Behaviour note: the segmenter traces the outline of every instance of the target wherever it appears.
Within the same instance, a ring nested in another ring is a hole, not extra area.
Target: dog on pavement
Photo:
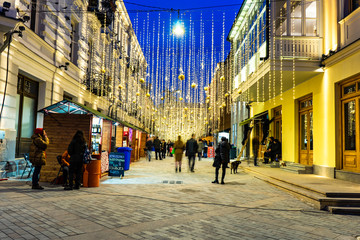
[[[234,173],[234,174],[238,172],[237,171],[239,164],[241,164],[241,163],[240,159],[239,161],[235,161],[231,162],[231,174]]]

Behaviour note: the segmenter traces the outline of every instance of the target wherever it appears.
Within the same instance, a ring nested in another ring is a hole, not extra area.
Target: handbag
[[[214,161],[212,165],[212,166],[216,168],[220,168],[221,164],[221,157],[219,155],[215,155]]]
[[[175,154],[175,148],[172,148],[171,154]]]

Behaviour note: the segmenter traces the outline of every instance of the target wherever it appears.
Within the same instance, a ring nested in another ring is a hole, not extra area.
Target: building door
[[[263,130],[262,132],[263,127],[262,127],[263,125],[261,121],[262,120],[254,120],[254,137],[257,136],[259,140],[259,144],[263,137]],[[258,157],[259,159],[263,159],[264,157],[264,153],[266,150],[266,145],[261,145],[260,143],[259,147],[258,152]]]
[[[31,141],[31,136],[33,135],[36,124],[37,107],[38,97],[38,82],[33,81],[25,76],[19,75],[18,78],[17,92],[16,101],[16,109],[18,110],[16,113],[15,130],[16,128],[16,157],[20,157],[24,153],[28,153],[30,149]]]
[[[300,143],[299,150],[299,160],[300,164],[307,165],[313,165],[313,113],[312,96],[309,96],[300,100],[299,101],[299,145]]]
[[[278,141],[282,142],[282,106],[280,106],[274,109],[273,110],[274,115],[273,116],[275,117],[274,122],[274,138],[280,140]]]
[[[360,82],[352,81],[352,82],[345,84],[341,86],[342,93],[341,104],[342,111],[341,120],[342,149],[342,157],[341,166],[343,170],[354,172],[360,172],[360,132],[360,125],[359,127],[360,119]]]

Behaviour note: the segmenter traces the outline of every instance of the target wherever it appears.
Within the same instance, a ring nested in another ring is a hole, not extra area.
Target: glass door
[[[305,165],[312,165],[313,163],[313,118],[312,101],[312,97],[307,97],[303,100],[300,100],[299,103],[299,139],[299,163]]]
[[[360,125],[359,127],[360,119],[360,84],[359,80],[353,80],[346,83],[341,86],[341,114],[341,132],[342,144],[341,155],[342,159],[340,163],[340,169],[353,172],[360,173]]]
[[[352,99],[345,101],[344,100],[342,104],[343,112],[343,130],[342,134],[343,142],[343,170],[353,170],[357,168],[358,163],[357,156],[359,155],[358,140],[359,124],[357,124],[358,120],[357,111],[359,103],[357,103],[357,99]]]

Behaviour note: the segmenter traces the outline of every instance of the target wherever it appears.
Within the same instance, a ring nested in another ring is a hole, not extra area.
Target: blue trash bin
[[[122,153],[124,153],[125,157],[125,164],[124,171],[129,170],[130,166],[130,161],[132,148],[128,147],[119,147],[118,149],[117,147],[117,152]]]

